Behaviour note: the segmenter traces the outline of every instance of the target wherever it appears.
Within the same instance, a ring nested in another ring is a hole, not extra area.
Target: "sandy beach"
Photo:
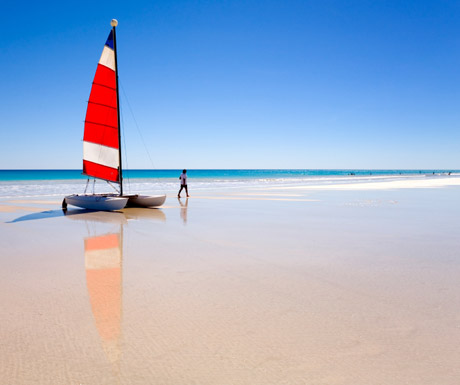
[[[87,212],[71,208],[64,216],[57,196],[5,198],[0,201],[0,296],[2,307],[0,335],[0,384],[26,384],[213,384],[403,385],[458,385],[460,376],[460,298],[459,217],[460,176],[442,176],[430,178],[344,178],[344,182],[269,184],[243,189],[194,191],[191,183],[191,199],[179,199],[171,192],[162,209],[125,209],[121,212]]]

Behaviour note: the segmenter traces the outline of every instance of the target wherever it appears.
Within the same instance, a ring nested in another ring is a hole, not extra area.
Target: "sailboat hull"
[[[166,196],[167,195],[155,195],[151,196],[143,195],[133,195],[129,196],[125,196],[125,197],[129,198],[127,205],[127,207],[156,207],[161,206],[165,202]]]
[[[125,207],[128,201],[128,197],[122,197],[115,195],[86,195],[74,194],[76,195],[65,196],[65,202],[70,205],[90,210],[107,211],[121,210]]]

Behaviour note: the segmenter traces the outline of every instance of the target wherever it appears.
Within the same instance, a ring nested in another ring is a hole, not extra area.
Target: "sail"
[[[116,65],[114,47],[114,35],[112,30],[109,35],[104,47],[98,64],[89,99],[85,121],[85,125],[83,141],[83,174],[93,177],[116,182],[120,182],[119,173],[119,156],[120,146],[119,142],[117,108],[117,98]]]

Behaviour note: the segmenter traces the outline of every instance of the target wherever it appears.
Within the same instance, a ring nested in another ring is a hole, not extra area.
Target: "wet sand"
[[[378,181],[355,187],[269,186],[242,191],[193,192],[189,200],[169,196],[162,210],[125,209],[122,213],[90,213],[72,209],[64,216],[55,197],[0,201],[1,254],[0,259],[0,297],[2,306],[0,364],[0,384],[298,384],[329,385],[416,384],[457,385],[460,377],[460,285],[460,239],[458,235],[460,212],[458,178],[437,178],[434,183]]]

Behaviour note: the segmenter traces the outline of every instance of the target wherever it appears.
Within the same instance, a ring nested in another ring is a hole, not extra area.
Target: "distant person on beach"
[[[185,188],[187,198],[188,197],[189,197],[187,185],[187,177],[186,172],[188,172],[184,169],[182,173],[179,178],[180,180],[181,185],[180,189],[178,193],[178,197],[180,198],[180,194],[183,189]]]

